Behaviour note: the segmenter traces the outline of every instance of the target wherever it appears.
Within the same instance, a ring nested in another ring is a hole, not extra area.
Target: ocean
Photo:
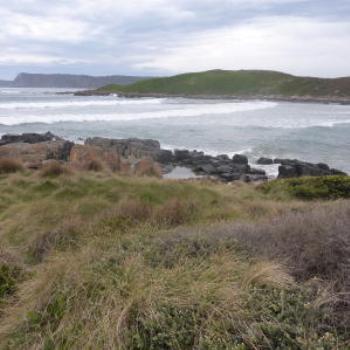
[[[212,155],[225,153],[231,155],[238,153],[246,154],[252,164],[261,156],[267,157],[292,158],[313,162],[324,162],[331,166],[350,173],[350,105],[299,103],[260,101],[205,100],[178,98],[121,98],[116,96],[100,97],[75,97],[72,89],[70,94],[56,94],[63,91],[56,89],[36,89],[0,88],[0,135],[7,133],[40,132],[50,131],[59,136],[81,143],[85,138],[95,136],[114,138],[150,138],[159,140],[163,148],[171,149],[180,148],[201,150]],[[276,172],[276,165],[265,169],[271,174]]]

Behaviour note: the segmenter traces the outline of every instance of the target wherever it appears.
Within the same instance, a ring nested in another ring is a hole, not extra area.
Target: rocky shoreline
[[[288,97],[284,96],[280,96],[250,95],[234,96],[236,95],[200,95],[178,94],[150,93],[113,93],[96,90],[85,90],[81,91],[74,92],[74,96],[110,96],[117,95],[124,98],[185,98],[194,99],[217,100],[250,101],[258,100],[276,102],[310,103],[333,104],[350,105],[350,98],[344,98],[327,96],[323,97],[301,96],[292,96]],[[67,94],[71,94],[71,92],[67,92]]]
[[[112,139],[97,137],[86,139],[83,145],[67,141],[48,132],[44,134],[29,133],[20,135],[3,135],[0,141],[0,159],[13,159],[20,162],[26,167],[32,169],[39,169],[50,161],[56,161],[64,163],[77,170],[87,170],[96,168],[105,168],[115,172],[133,175],[144,175],[151,174],[160,175],[170,173],[177,167],[190,169],[196,176],[212,178],[224,182],[240,181],[249,182],[256,182],[267,181],[268,177],[265,171],[251,165],[245,155],[237,154],[231,157],[225,154],[213,156],[194,150],[176,150],[172,151],[163,149],[158,141],[149,139]],[[255,166],[279,164],[278,178],[287,178],[311,176],[348,175],[340,170],[330,168],[327,164],[321,163],[314,164],[294,159],[280,159],[260,158]]]

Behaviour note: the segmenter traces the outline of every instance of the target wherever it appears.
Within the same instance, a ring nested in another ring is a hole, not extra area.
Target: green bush
[[[300,199],[309,200],[321,199],[326,200],[332,200],[344,198],[350,198],[350,177],[344,176],[328,176],[324,177],[308,177],[273,181],[269,183],[262,185],[260,189],[265,193],[274,195],[278,197],[285,197],[286,195]]]

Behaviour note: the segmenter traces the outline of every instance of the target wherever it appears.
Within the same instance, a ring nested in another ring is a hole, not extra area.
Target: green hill
[[[159,94],[166,95],[217,96],[252,97],[258,96],[282,98],[295,97],[324,98],[332,98],[345,99],[350,98],[350,77],[331,79],[304,77],[299,77],[283,73],[271,71],[247,70],[235,71],[213,70],[205,72],[184,74],[165,78],[156,78],[138,82],[129,86],[109,85],[97,90],[98,93],[118,93],[128,95],[136,94],[145,95],[155,95]]]

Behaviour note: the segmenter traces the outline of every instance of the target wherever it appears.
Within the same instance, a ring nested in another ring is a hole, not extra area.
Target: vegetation
[[[148,94],[183,95],[206,95],[247,97],[252,96],[292,97],[337,98],[350,98],[350,78],[324,79],[318,78],[300,77],[273,71],[264,71],[248,70],[234,71],[214,70],[205,72],[184,74],[166,78],[157,78],[140,81],[128,86],[110,85],[96,90],[102,93]]]
[[[22,164],[18,161],[13,159],[3,158],[1,159],[0,160],[0,174],[6,174],[18,172],[23,170],[23,168]]]
[[[281,197],[286,196],[293,197],[306,200],[325,199],[331,200],[343,198],[350,198],[350,177],[342,176],[329,176],[325,177],[318,177],[314,178],[310,177],[300,178],[281,180],[270,182],[262,186],[261,188],[264,193],[270,193],[281,198]]]
[[[287,196],[279,197],[277,189],[264,191],[252,185],[240,184],[226,185],[203,181],[187,182],[117,176],[106,172],[67,173],[62,176],[38,176],[29,172],[1,176],[0,184],[0,349],[222,349],[347,349],[350,345],[349,273],[350,239],[348,228],[350,224],[350,202],[345,199],[334,201],[304,201]]]

